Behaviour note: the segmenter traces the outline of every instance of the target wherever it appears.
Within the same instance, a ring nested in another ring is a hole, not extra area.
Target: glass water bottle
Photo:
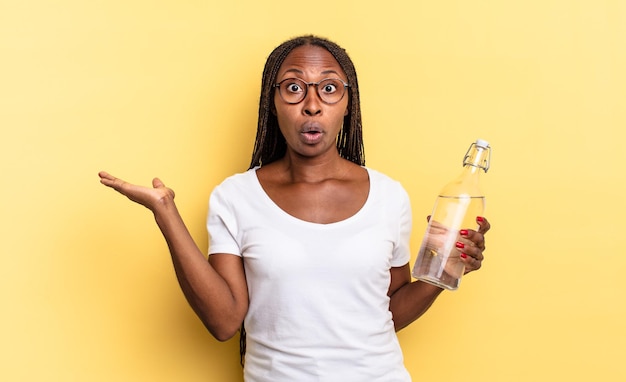
[[[455,244],[459,241],[461,229],[477,229],[476,216],[483,216],[485,207],[485,198],[480,188],[479,179],[482,171],[487,172],[490,164],[490,147],[487,141],[479,139],[471,144],[463,160],[463,169],[459,177],[445,186],[437,197],[413,270],[413,276],[418,279],[448,290],[456,290],[465,271],[465,267],[461,259],[462,250],[457,248]]]

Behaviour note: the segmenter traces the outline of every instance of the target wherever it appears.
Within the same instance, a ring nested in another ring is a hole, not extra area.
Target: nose
[[[309,116],[313,116],[316,115],[321,114],[322,110],[321,103],[322,103],[317,92],[316,84],[309,84],[309,86],[307,93],[303,102],[303,113]]]

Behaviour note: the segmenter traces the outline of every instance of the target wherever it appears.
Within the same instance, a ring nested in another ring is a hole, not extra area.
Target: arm
[[[396,332],[407,326],[418,318],[429,309],[432,304],[442,291],[442,289],[420,281],[411,282],[410,268],[408,264],[403,266],[391,268],[391,283],[389,291],[390,299],[390,309],[392,313]]]
[[[391,281],[388,294],[390,297],[390,310],[392,313],[395,327],[397,331],[407,326],[418,318],[427,311],[435,300],[443,290],[441,288],[419,281],[411,281],[410,269],[408,264],[403,266],[391,268]],[[489,222],[485,219],[481,217],[477,221],[479,225],[479,231],[469,230],[462,230],[461,235],[461,241],[465,246],[462,252],[467,256],[461,259],[465,264],[465,274],[480,268],[484,259],[483,252],[485,248],[484,235],[490,228]]]
[[[248,294],[242,259],[237,256],[225,254],[213,255],[208,262],[193,240],[178,211],[174,202],[174,192],[168,188],[158,179],[153,179],[153,188],[137,186],[127,183],[104,172],[100,172],[101,183],[116,190],[133,201],[151,210],[169,248],[178,281],[184,294],[191,306],[207,328],[216,339],[223,341],[235,335],[248,309]]]

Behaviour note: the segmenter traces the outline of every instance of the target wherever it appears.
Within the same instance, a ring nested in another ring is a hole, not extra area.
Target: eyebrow
[[[290,73],[291,72],[299,74],[304,74],[304,72],[302,70],[294,68],[293,68],[285,71],[284,74]],[[322,71],[321,74],[334,74],[338,76],[339,77],[341,77],[340,73],[334,70],[324,70],[326,71]]]
[[[302,71],[298,69],[292,68],[293,69],[289,69],[285,71],[285,73],[294,72],[299,74],[303,74],[303,71]]]

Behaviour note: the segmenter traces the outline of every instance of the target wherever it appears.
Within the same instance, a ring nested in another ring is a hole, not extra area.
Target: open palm
[[[155,208],[168,199],[174,199],[174,191],[166,187],[160,179],[154,178],[152,182],[152,188],[129,183],[121,179],[115,177],[102,170],[99,174],[101,183],[106,186],[112,188],[133,201],[144,206],[154,212]]]

